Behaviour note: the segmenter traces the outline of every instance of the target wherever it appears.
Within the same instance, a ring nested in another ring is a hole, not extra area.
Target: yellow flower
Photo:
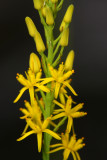
[[[79,104],[72,108],[72,100],[71,96],[69,96],[65,105],[62,104],[55,100],[53,102],[62,108],[60,109],[54,110],[54,114],[56,114],[56,115],[52,117],[52,121],[53,120],[66,116],[68,117],[68,121],[67,128],[68,134],[70,132],[73,122],[73,118],[78,118],[86,115],[88,113],[84,112],[79,112],[79,110],[83,108],[83,103],[79,103]]]
[[[57,148],[50,151],[49,153],[52,153],[58,151],[62,149],[64,149],[63,155],[64,159],[65,160],[67,160],[70,154],[71,153],[73,157],[74,160],[80,160],[80,157],[78,152],[77,151],[85,146],[84,142],[83,144],[83,139],[85,138],[83,138],[76,140],[76,136],[75,135],[71,136],[70,141],[69,139],[69,135],[66,131],[65,136],[63,133],[62,136],[62,143],[55,144],[50,146],[52,148],[58,147]]]
[[[43,79],[40,79],[41,73],[41,71],[36,74],[36,77],[33,71],[32,73],[32,71],[30,68],[26,74],[26,78],[27,77],[26,79],[23,75],[19,74],[18,73],[16,79],[24,86],[20,91],[18,95],[14,101],[15,104],[20,98],[24,92],[28,89],[29,89],[30,98],[31,100],[31,104],[35,103],[34,102],[34,87],[36,87],[44,91],[45,92],[49,92],[49,89],[46,87],[42,85],[41,85],[40,81]]]
[[[55,138],[59,140],[62,139],[58,136],[59,135],[49,129],[47,129],[47,125],[48,126],[51,119],[51,117],[48,118],[42,122],[41,120],[41,125],[38,125],[35,123],[29,118],[26,119],[26,121],[29,126],[32,130],[27,132],[21,137],[18,139],[16,140],[19,141],[20,141],[24,139],[30,135],[33,134],[37,134],[38,147],[38,151],[41,152],[42,144],[42,133],[44,132],[49,134]]]
[[[74,70],[66,72],[65,74],[64,71],[64,67],[63,62],[61,65],[60,63],[58,70],[54,69],[53,67],[49,65],[49,69],[52,76],[53,77],[45,78],[43,83],[42,81],[41,84],[43,84],[53,81],[55,82],[55,98],[59,97],[58,96],[59,91],[61,86],[64,85],[68,87],[75,96],[77,96],[76,92],[74,90],[69,83],[68,79],[74,72]]]
[[[46,23],[49,25],[53,25],[54,21],[53,13],[52,12],[50,8],[48,7],[46,7]]]

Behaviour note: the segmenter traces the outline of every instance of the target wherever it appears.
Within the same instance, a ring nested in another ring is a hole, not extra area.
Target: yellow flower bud
[[[57,0],[51,0],[52,3],[57,3],[59,1]]]
[[[46,22],[48,25],[52,25],[54,22],[54,18],[51,10],[48,6],[46,9]]]
[[[41,8],[42,15],[45,17],[46,17],[46,6],[45,6]]]
[[[35,73],[39,72],[41,67],[41,65],[40,61],[38,57],[35,53],[31,53],[30,55],[29,66],[31,70]]]
[[[33,0],[34,6],[34,8],[38,10],[41,9],[44,3],[44,1],[42,0]]]
[[[62,32],[64,30],[65,26],[66,23],[63,21],[65,20],[63,20],[60,26],[59,30]]]
[[[44,52],[45,50],[45,46],[41,36],[39,32],[37,31],[35,35],[34,40],[36,44],[36,48],[38,52]]]
[[[30,17],[26,17],[25,20],[28,30],[30,36],[34,37],[36,33],[37,30],[35,25]]]
[[[70,23],[72,19],[73,12],[74,8],[74,5],[70,5],[67,10],[64,17],[64,21],[67,23]]]
[[[69,35],[69,28],[65,28],[63,32],[62,33],[60,41],[60,45],[63,46],[67,46],[68,45]]]
[[[72,70],[73,66],[74,56],[74,51],[72,49],[68,54],[68,55],[65,62],[65,70],[67,71]]]

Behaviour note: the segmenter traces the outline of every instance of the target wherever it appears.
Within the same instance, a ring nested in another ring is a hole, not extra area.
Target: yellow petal
[[[59,135],[54,132],[48,129],[46,129],[42,131],[45,132],[49,134],[53,137],[59,140],[60,140],[62,139],[58,136]]]
[[[42,144],[42,133],[38,133],[37,135],[38,147],[38,152],[41,152]]]
[[[64,105],[55,100],[52,101],[59,106],[63,109],[64,109]]]
[[[35,131],[31,130],[33,131],[30,131],[24,134],[23,136],[16,140],[19,141],[20,141],[24,139],[30,135],[35,133]]]
[[[73,160],[77,160],[76,157],[75,153],[72,151],[71,153],[73,157]]]
[[[58,147],[64,145],[61,143],[56,144],[50,145],[51,148]]]
[[[68,120],[67,127],[67,132],[70,133],[73,122],[73,121],[72,117],[68,116]]]
[[[67,160],[69,156],[70,152],[70,150],[69,149],[65,149],[63,153],[64,159],[65,160]]]
[[[53,153],[58,151],[64,149],[64,147],[59,147],[50,151],[49,152],[49,153]]]
[[[41,85],[48,83],[54,80],[52,77],[48,77],[50,78],[44,78],[42,83],[41,81]]]
[[[73,147],[74,144],[75,146],[76,140],[76,136],[74,135],[72,136],[71,136],[68,146],[68,148],[72,149]]]
[[[84,103],[80,103],[73,108],[71,110],[72,114],[74,112],[76,112],[81,109],[83,108]]]
[[[27,123],[21,135],[24,135],[26,132],[29,126]]]
[[[55,90],[55,98],[57,99],[59,91],[61,84],[57,82],[56,81]]]
[[[35,83],[37,84],[33,85],[37,87],[45,92],[50,92],[50,90],[45,86],[41,85],[38,83],[39,84]]]
[[[78,160],[81,160],[80,156],[78,152],[75,152],[76,155]]]
[[[69,83],[65,81],[65,82],[62,83],[67,86],[76,97],[77,95],[77,94],[74,90],[70,85]]]
[[[63,93],[59,93],[59,96],[61,103],[65,105],[65,98]]]
[[[61,112],[63,113],[60,113],[52,117],[52,121],[53,120],[66,116],[65,112]]]
[[[20,99],[22,95],[28,88],[29,87],[23,87],[19,92],[18,96],[16,98],[13,103],[15,103]]]
[[[71,114],[73,118],[77,118],[87,115],[87,113],[85,112],[76,112]]]
[[[32,112],[32,108],[29,102],[25,100],[24,99],[25,106],[28,110],[31,114]]]
[[[48,126],[51,119],[50,117],[46,119],[45,119],[43,123],[42,127],[43,131],[46,127],[47,129],[47,125]]]
[[[29,90],[30,97],[31,105],[35,104],[34,103],[34,87],[30,87]]]
[[[60,79],[60,82],[62,82],[70,77],[74,71],[69,71],[63,75]]]

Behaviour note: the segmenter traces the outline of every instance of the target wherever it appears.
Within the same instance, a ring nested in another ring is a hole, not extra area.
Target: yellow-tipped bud
[[[41,8],[42,15],[45,17],[46,17],[46,6],[45,6]]]
[[[52,3],[57,3],[59,1],[57,0],[51,0]]]
[[[31,18],[30,17],[26,17],[25,20],[28,30],[30,36],[34,37],[36,33],[37,30],[35,25]]]
[[[31,70],[35,73],[39,72],[41,67],[41,65],[40,61],[38,57],[35,53],[31,53],[30,55],[29,66]]]
[[[39,32],[37,31],[35,36],[34,39],[34,40],[36,44],[36,48],[38,52],[44,52],[45,50],[45,46],[41,36]]]
[[[69,35],[69,28],[68,28],[64,29],[64,31],[62,33],[60,41],[60,45],[63,46],[67,46],[68,45]]]
[[[33,0],[34,6],[34,8],[38,10],[41,9],[44,3],[44,1],[42,0]]]
[[[63,21],[65,20],[63,20],[60,26],[59,30],[62,32],[64,30],[65,26],[66,23]]]
[[[73,12],[74,8],[74,5],[70,5],[67,10],[64,17],[64,21],[67,23],[70,23],[72,19]]]
[[[53,25],[54,21],[54,18],[51,10],[48,6],[46,9],[46,23],[49,25]]]
[[[73,66],[74,58],[74,51],[72,49],[68,54],[68,55],[65,62],[65,71],[67,71],[72,70]]]

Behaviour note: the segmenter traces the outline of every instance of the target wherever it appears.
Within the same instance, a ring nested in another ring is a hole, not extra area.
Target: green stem
[[[53,58],[54,58],[58,51],[60,46],[60,43],[58,43],[53,54]]]
[[[62,126],[67,118],[68,117],[64,117],[57,125],[54,129],[53,131],[56,132],[58,130],[60,126]],[[52,138],[53,137],[50,137],[50,142]]]
[[[58,12],[61,8],[63,4],[64,0],[61,0],[58,6],[57,5],[57,10]]]
[[[60,52],[58,56],[52,65],[54,68],[59,62],[61,57],[62,57],[64,49],[64,47],[61,47],[61,48]]]

